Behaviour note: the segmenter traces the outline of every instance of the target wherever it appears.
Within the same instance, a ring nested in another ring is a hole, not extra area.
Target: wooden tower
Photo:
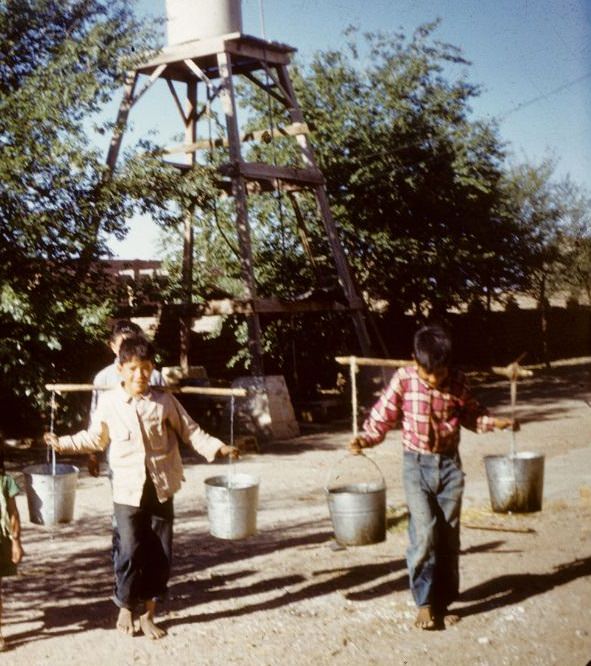
[[[185,154],[185,163],[175,164],[180,170],[189,169],[197,162],[198,151],[210,149],[210,141],[197,138],[197,125],[213,99],[218,98],[225,121],[225,137],[222,144],[227,147],[229,161],[220,170],[220,182],[235,200],[236,225],[245,297],[234,311],[243,312],[247,318],[249,334],[249,350],[253,375],[264,375],[260,313],[295,313],[316,310],[348,310],[351,315],[362,355],[370,356],[371,346],[365,319],[365,307],[354,282],[347,259],[337,233],[327,198],[323,176],[316,163],[313,149],[308,137],[309,132],[295,96],[288,70],[293,47],[234,32],[167,47],[153,59],[129,73],[107,159],[110,168],[115,166],[129,113],[135,103],[158,79],[164,79],[179,111],[184,128],[185,141],[183,146],[166,151],[170,155],[176,152]],[[313,301],[286,303],[276,298],[258,299],[254,276],[248,208],[248,192],[273,191],[279,188],[288,194],[298,216],[296,193],[303,190],[313,193],[344,298],[343,302]],[[237,115],[235,80],[239,76],[245,77],[286,108],[291,124],[281,128],[266,128],[247,137],[241,135]],[[301,153],[301,168],[244,161],[242,147],[244,140],[279,136],[293,136]],[[188,210],[185,217],[183,274],[187,304],[186,312],[191,312],[191,300],[193,233],[193,210]],[[181,367],[188,368],[190,317],[181,328]],[[177,91],[186,90],[185,101]],[[206,93],[198,96],[199,88]]]

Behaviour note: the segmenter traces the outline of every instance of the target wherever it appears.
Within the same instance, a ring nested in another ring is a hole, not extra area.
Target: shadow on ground
[[[467,604],[460,608],[459,613],[462,617],[488,612],[503,606],[510,606],[544,593],[554,588],[591,575],[591,557],[583,559],[578,559],[556,566],[550,573],[534,574],[510,574],[496,577],[468,589],[461,593],[460,601]]]

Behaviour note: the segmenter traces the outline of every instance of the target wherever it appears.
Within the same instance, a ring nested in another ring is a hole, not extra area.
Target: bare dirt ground
[[[399,433],[392,432],[385,443],[369,453],[386,477],[389,527],[385,543],[336,550],[323,486],[340,461],[350,436],[347,424],[333,424],[292,441],[267,445],[261,454],[246,456],[236,467],[260,478],[259,534],[244,541],[222,541],[209,535],[203,479],[226,471],[223,464],[206,465],[187,457],[185,485],[176,497],[175,556],[169,600],[158,615],[169,636],[154,643],[141,636],[125,637],[113,629],[117,612],[111,602],[110,535],[110,492],[107,478],[94,479],[81,472],[76,499],[75,522],[54,529],[30,524],[24,493],[18,497],[26,556],[17,578],[5,579],[4,633],[11,649],[0,656],[0,664],[35,666],[43,664],[183,665],[220,664],[268,665],[337,664],[441,665],[553,664],[584,666],[591,660],[591,474],[589,360],[558,366],[519,384],[518,412],[524,426],[517,436],[518,450],[545,453],[544,505],[541,512],[509,515],[491,513],[483,455],[509,452],[511,435],[503,432],[480,436],[464,431],[461,448],[467,477],[462,532],[460,623],[446,630],[427,632],[412,627],[415,611],[408,589],[404,557],[406,545]],[[498,413],[508,413],[508,382],[490,381],[479,386],[477,395]],[[8,464],[17,477],[25,461],[14,457]]]

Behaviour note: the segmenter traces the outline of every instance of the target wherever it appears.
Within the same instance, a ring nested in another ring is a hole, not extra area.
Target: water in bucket
[[[256,477],[245,474],[230,474],[211,477],[205,480],[207,507],[211,535],[218,538],[235,540],[245,538],[256,534],[256,526],[259,482]]]

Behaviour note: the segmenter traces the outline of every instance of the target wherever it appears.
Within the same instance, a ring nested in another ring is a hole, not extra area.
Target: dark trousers
[[[407,552],[407,563],[411,590],[417,607],[432,606],[435,611],[445,611],[448,605],[457,598],[459,589],[460,512],[464,483],[464,476],[459,457],[436,454],[423,454],[405,451],[403,462],[403,477],[409,514],[409,546]]]
[[[117,606],[133,610],[141,603],[150,600],[161,600],[166,594],[172,556],[173,501],[172,497],[163,503],[159,503],[153,483],[147,473],[142,496],[139,507],[114,503],[115,529],[118,533],[118,543],[113,552],[113,559],[115,579],[114,600]],[[114,542],[117,537],[114,532]]]

